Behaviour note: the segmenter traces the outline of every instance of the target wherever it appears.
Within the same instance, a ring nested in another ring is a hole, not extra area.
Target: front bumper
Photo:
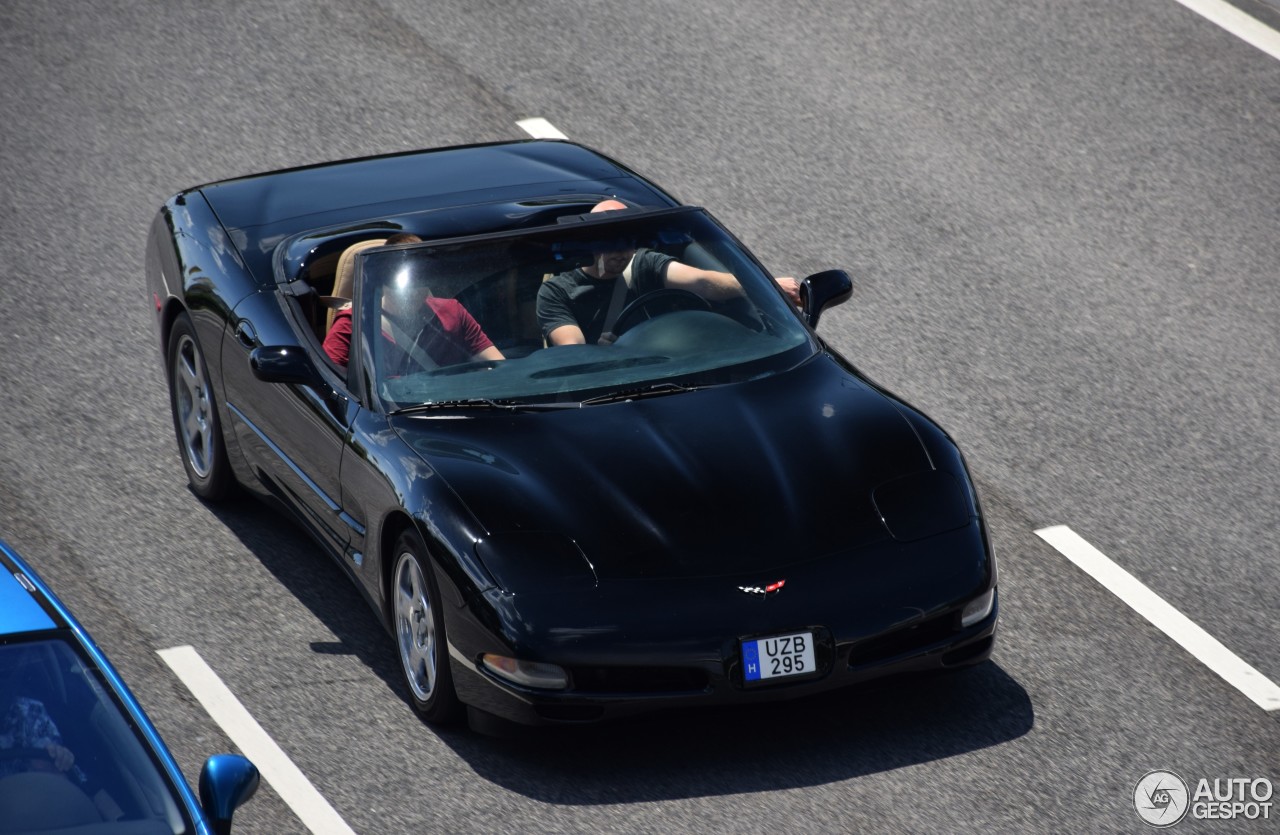
[[[583,724],[608,721],[660,710],[768,703],[797,699],[894,676],[959,669],[986,661],[993,650],[999,612],[998,596],[987,618],[966,628],[960,628],[960,606],[879,634],[856,638],[841,638],[818,626],[820,675],[810,679],[749,688],[743,685],[737,638],[725,641],[712,659],[694,650],[682,655],[673,651],[668,657],[649,655],[643,664],[571,665],[572,686],[566,691],[547,691],[518,687],[484,670],[472,659],[451,644],[450,653],[454,683],[462,702],[480,710],[523,725]]]

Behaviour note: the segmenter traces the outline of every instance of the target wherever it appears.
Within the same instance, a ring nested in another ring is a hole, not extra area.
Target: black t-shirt
[[[617,278],[602,279],[591,277],[579,268],[553,277],[544,282],[539,289],[536,306],[537,314],[544,337],[549,337],[550,332],[563,325],[577,325],[583,332],[587,344],[595,344],[601,336]],[[651,250],[638,250],[631,263],[631,279],[624,305],[644,294],[662,288],[669,263],[674,260],[671,256]]]

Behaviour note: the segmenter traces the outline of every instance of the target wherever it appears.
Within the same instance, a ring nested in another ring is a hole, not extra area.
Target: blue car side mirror
[[[209,757],[202,768],[198,785],[200,802],[212,824],[216,835],[230,835],[233,812],[244,804],[254,795],[260,784],[260,772],[246,757],[230,754],[220,754]]]

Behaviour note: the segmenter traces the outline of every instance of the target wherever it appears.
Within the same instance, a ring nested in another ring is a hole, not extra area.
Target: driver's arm
[[[696,293],[709,301],[722,301],[744,294],[741,286],[733,275],[729,273],[698,269],[673,260],[667,268],[665,286],[678,289],[684,289]],[[775,279],[777,284],[785,296],[798,308],[802,305],[799,281],[790,275]]]
[[[694,293],[711,302],[720,302],[742,295],[743,291],[737,279],[731,273],[700,269],[677,261],[671,261],[667,266],[664,283],[667,288],[686,290]]]
[[[578,344],[585,344],[585,336],[575,317],[565,290],[556,284],[554,280],[544,280],[538,291],[536,299],[536,312],[540,327],[543,331],[548,345],[552,346]]]

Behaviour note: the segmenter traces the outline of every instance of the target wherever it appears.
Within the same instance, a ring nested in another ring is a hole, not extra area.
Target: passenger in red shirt
[[[478,323],[458,301],[427,296],[424,303],[435,315],[437,324],[429,326],[427,335],[417,343],[435,363],[442,366],[472,361],[504,359],[504,355],[485,334]],[[352,310],[349,304],[336,312],[333,324],[325,338],[324,349],[327,355],[340,366],[348,365],[352,330]],[[392,336],[384,330],[383,337],[393,342]]]
[[[416,345],[435,364],[442,366],[482,360],[503,360],[504,356],[483,331],[479,324],[459,301],[428,296],[423,301],[429,310],[423,314],[425,327]],[[349,361],[352,330],[352,308],[349,303],[336,312],[333,323],[326,335],[323,346],[326,353],[336,364],[345,367]],[[415,234],[403,233],[387,239],[387,244],[394,244],[421,241]],[[382,336],[394,345],[397,340],[385,328]],[[407,357],[413,350],[413,346],[398,346]],[[409,334],[400,338],[414,339],[417,334]]]

